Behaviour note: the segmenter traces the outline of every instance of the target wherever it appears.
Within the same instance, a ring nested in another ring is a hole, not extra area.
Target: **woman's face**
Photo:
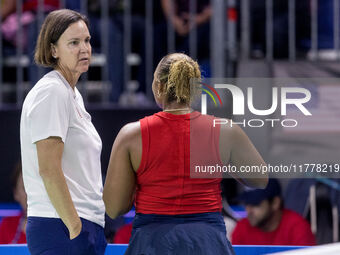
[[[87,71],[89,67],[91,57],[91,53],[90,36],[87,26],[84,21],[80,20],[80,21],[74,23],[69,26],[60,37],[56,44],[52,48],[52,55],[58,59],[58,64],[61,68],[71,72],[72,76],[79,76],[83,73]]]

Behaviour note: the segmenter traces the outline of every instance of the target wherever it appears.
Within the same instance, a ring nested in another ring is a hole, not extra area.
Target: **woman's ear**
[[[57,50],[54,44],[52,42],[51,45],[51,54],[53,58],[57,59],[58,58],[57,54]]]

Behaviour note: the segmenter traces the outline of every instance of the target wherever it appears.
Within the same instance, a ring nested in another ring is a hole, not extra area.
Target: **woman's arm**
[[[103,191],[103,198],[105,205],[107,214],[112,218],[115,218],[129,211],[133,205],[136,179],[135,172],[138,168],[140,163],[142,142],[141,141],[141,131],[139,122],[137,122],[128,124],[122,128],[117,136],[113,145]]]
[[[75,208],[63,173],[61,164],[64,145],[60,137],[50,137],[46,139],[36,142],[37,149],[39,168],[39,173],[42,179],[51,202],[56,210],[61,219],[69,230],[70,238],[71,239],[75,238],[81,232],[82,224]]]
[[[257,166],[259,170],[260,168],[266,164],[248,137],[244,132],[238,125],[234,125],[231,127],[227,125],[221,125],[220,138],[220,151],[222,162],[225,163],[229,162],[238,169],[237,173],[229,174],[243,184],[253,188],[265,188],[268,182],[268,172],[262,173],[263,172],[255,173],[243,173],[239,170],[247,166]]]
[[[194,14],[194,23],[196,24],[191,24],[190,19],[190,13],[184,13],[182,14],[182,18],[188,21],[189,29],[189,31],[193,28],[192,25],[198,26],[209,21],[211,17],[212,13],[212,10],[210,5],[208,6],[207,6],[199,13]]]
[[[1,5],[0,12],[1,10],[1,19],[4,20],[11,14],[16,12],[16,1],[14,0],[4,0],[2,4]]]
[[[196,18],[195,16],[196,25],[200,25],[209,21],[210,19],[212,14],[212,10],[210,5],[208,6],[203,9],[201,13],[197,13]]]
[[[177,8],[176,3],[172,0],[162,0],[161,3],[161,7],[162,5],[163,12],[166,18],[171,21],[171,22],[174,27],[174,28],[178,34],[183,36],[189,33],[189,28],[188,23],[183,20],[183,18],[182,18],[177,15],[176,16]]]

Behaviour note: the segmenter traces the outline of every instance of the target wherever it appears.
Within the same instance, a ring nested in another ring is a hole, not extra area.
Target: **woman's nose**
[[[81,42],[80,48],[81,52],[87,52],[88,51],[90,47],[89,43],[88,43],[84,41],[85,42]]]

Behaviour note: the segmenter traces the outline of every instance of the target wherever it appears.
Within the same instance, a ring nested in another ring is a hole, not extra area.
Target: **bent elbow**
[[[269,180],[268,177],[263,177],[265,178],[255,179],[254,178],[252,185],[249,185],[253,187],[251,188],[261,189],[265,189],[267,186]]]
[[[106,214],[112,219],[116,219],[119,215],[119,213],[118,212],[114,210],[110,210],[106,209]]]
[[[121,210],[119,210],[116,206],[112,205],[110,206],[106,203],[104,201],[106,213],[111,219],[115,219],[123,214]]]
[[[125,206],[120,206],[108,201],[104,199],[105,208],[107,215],[112,219],[114,219],[128,212],[129,212],[132,207],[132,205],[127,207]]]
[[[112,219],[114,219],[118,217],[119,215],[119,211],[114,208],[117,208],[105,195],[105,192],[103,196],[103,202],[104,200],[106,214]]]
[[[265,178],[265,179],[260,182],[262,183],[260,183],[258,188],[261,189],[265,189],[267,187],[269,179],[268,181],[268,178]]]

